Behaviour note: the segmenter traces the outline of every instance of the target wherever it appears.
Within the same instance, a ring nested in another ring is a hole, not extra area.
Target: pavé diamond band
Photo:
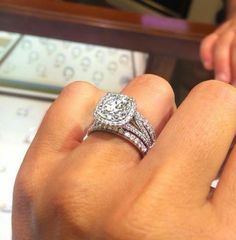
[[[107,93],[99,102],[96,107],[94,114],[94,120],[88,131],[88,135],[96,131],[103,131],[110,132],[114,134],[118,135],[132,143],[140,152],[144,156],[153,145],[156,138],[154,129],[148,121],[137,110],[136,103],[134,99],[125,95],[120,94],[116,93]]]

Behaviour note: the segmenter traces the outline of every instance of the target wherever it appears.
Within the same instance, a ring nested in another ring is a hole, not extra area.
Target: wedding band
[[[98,103],[95,110],[94,115],[94,120],[90,127],[88,131],[88,135],[96,131],[100,131],[109,132],[118,135],[123,138],[127,140],[135,146],[143,156],[151,149],[155,142],[156,138],[155,132],[151,124],[137,110],[137,106],[136,101],[132,98],[122,94],[114,93],[107,93]]]

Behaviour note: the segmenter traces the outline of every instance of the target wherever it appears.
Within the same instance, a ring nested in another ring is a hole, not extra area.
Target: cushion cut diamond
[[[136,105],[135,101],[131,98],[127,96],[121,94],[113,93],[107,93],[101,100],[97,106],[96,110],[94,114],[95,118],[101,122],[106,124],[120,126],[129,122],[133,117],[136,110]]]

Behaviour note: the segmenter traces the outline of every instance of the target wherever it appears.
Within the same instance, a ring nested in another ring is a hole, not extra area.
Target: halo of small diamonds
[[[136,110],[136,103],[134,99],[130,97],[121,94],[115,93],[107,93],[99,102],[96,107],[94,114],[94,121],[88,130],[88,135],[93,132],[98,131],[104,131],[112,133],[120,136],[124,138],[136,146],[136,147],[143,156],[152,148],[155,142],[156,138],[155,131],[152,126],[144,116]]]
[[[134,99],[124,95],[116,93],[107,93],[100,101],[98,104],[94,113],[94,116],[96,120],[104,124],[112,126],[121,126],[129,122],[133,117],[135,113],[136,109],[136,104]]]

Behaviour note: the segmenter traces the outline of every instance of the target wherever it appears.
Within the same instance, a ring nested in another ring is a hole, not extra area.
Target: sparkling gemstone
[[[123,129],[120,128],[118,131],[120,131],[118,132],[122,134],[124,132]]]
[[[97,107],[94,114],[95,118],[100,121],[106,124],[108,124],[120,126],[124,124],[129,122],[131,120],[135,113],[136,108],[136,104],[134,100],[131,98],[127,96],[121,94],[113,93],[109,93],[102,98]]]
[[[125,132],[125,136],[130,137],[130,133],[129,132]]]

